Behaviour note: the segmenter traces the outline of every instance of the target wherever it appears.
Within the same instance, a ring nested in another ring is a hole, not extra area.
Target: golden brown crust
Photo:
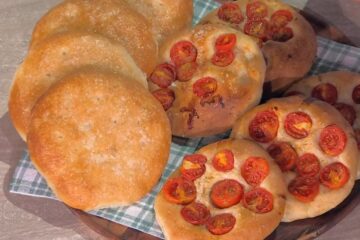
[[[191,26],[193,15],[193,0],[136,0],[138,1],[130,0],[125,0],[140,13],[145,16],[147,20],[151,23],[154,35],[159,43],[160,43],[169,36],[185,28],[190,28]]]
[[[175,43],[181,40],[191,41],[197,49],[197,61],[198,67],[196,72],[190,80],[186,82],[174,81],[170,87],[175,93],[175,100],[172,107],[167,111],[172,127],[173,135],[185,137],[195,137],[211,135],[223,132],[230,128],[234,122],[243,112],[259,103],[262,91],[262,87],[265,71],[265,64],[259,48],[250,38],[239,32],[233,29],[219,25],[208,24],[206,25],[200,25],[191,30],[187,30],[177,34],[167,40],[161,47],[159,63],[171,62],[170,55],[170,50]],[[235,55],[235,59],[228,67],[219,67],[212,64],[211,59],[215,52],[214,47],[217,37],[226,33],[232,33],[236,34],[237,38],[236,46],[234,50]],[[214,77],[217,81],[217,89],[214,95],[220,95],[224,105],[219,104],[215,105],[207,104],[203,106],[200,103],[200,98],[193,93],[193,84],[199,79],[204,77]],[[180,112],[183,107],[188,108],[195,109],[199,117],[194,117],[192,123],[192,129],[188,125],[189,112]],[[149,81],[150,91],[159,87]]]
[[[15,75],[9,98],[9,112],[14,125],[21,137],[26,141],[26,134],[30,119],[31,110],[38,98],[55,82],[60,78],[82,66],[97,66],[107,68],[115,72],[123,73],[147,86],[145,74],[140,70],[125,49],[119,44],[111,41],[100,35],[77,32],[75,33],[68,32],[62,34],[54,35],[31,49],[23,63],[19,67]]]
[[[102,70],[98,69],[82,69],[75,73],[66,76],[51,87],[40,99],[34,107],[28,137],[28,144],[30,156],[32,161],[59,199],[72,207],[84,210],[89,210],[113,206],[126,205],[137,201],[150,191],[159,179],[168,159],[171,140],[170,124],[161,106],[151,95],[148,91],[135,81],[127,77]]]
[[[316,198],[311,202],[305,203],[296,200],[294,196],[287,191],[286,196],[287,199],[285,213],[282,221],[287,222],[317,216],[326,212],[335,207],[345,199],[351,191],[356,177],[358,152],[357,151],[357,146],[352,128],[343,118],[337,110],[330,105],[324,102],[316,100],[306,100],[299,96],[292,96],[292,97],[273,99],[264,104],[257,106],[245,114],[237,121],[232,130],[231,137],[236,138],[250,138],[248,130],[250,121],[254,118],[257,113],[266,110],[273,110],[279,118],[279,128],[277,136],[274,141],[285,141],[290,143],[294,148],[299,156],[308,152],[315,154],[319,158],[321,167],[322,167],[337,160],[347,166],[350,172],[350,177],[348,181],[342,188],[335,190],[331,190],[320,184],[320,191]],[[347,142],[344,150],[338,157],[332,157],[325,154],[320,148],[318,143],[321,130],[331,124],[335,124],[343,129],[347,137]],[[308,114],[312,120],[312,127],[309,136],[305,138],[296,140],[288,135],[284,129],[284,119],[287,114],[295,111],[302,111]],[[296,174],[292,172],[285,172],[284,174],[287,186]],[[260,145],[266,148],[273,142]]]
[[[304,76],[310,69],[313,63],[316,53],[317,45],[315,33],[311,26],[304,18],[288,5],[276,0],[260,0],[258,1],[263,2],[269,6],[268,13],[268,17],[277,10],[284,9],[291,11],[293,15],[293,20],[288,25],[293,31],[294,37],[285,42],[277,42],[270,40],[263,45],[262,50],[267,62],[267,68],[265,80],[264,91],[265,97],[268,98],[272,95],[282,91],[294,81]],[[203,23],[213,22],[228,25],[238,30],[243,31],[244,21],[238,25],[232,25],[219,19],[217,15],[217,9],[204,17],[200,24]],[[243,16],[246,16],[246,5],[251,0],[239,0],[235,2],[242,8]]]
[[[31,47],[42,41],[49,36],[57,33],[71,31],[84,31],[101,34],[113,40],[120,42],[128,51],[135,61],[144,72],[149,73],[153,70],[157,55],[157,44],[151,32],[151,24],[139,13],[133,10],[125,1],[119,0],[69,0],[63,2],[56,6],[40,19],[35,28],[32,35]]]
[[[162,229],[166,239],[173,240],[191,240],[206,239],[213,240],[217,239],[228,240],[244,240],[253,239],[251,240],[263,239],[273,231],[279,223],[283,214],[285,203],[284,195],[285,193],[285,185],[278,167],[267,153],[259,145],[247,140],[230,139],[217,142],[202,148],[197,152],[207,156],[206,173],[194,182],[197,188],[197,197],[196,201],[203,203],[210,209],[211,214],[215,214],[227,212],[232,213],[236,218],[236,222],[235,226],[229,233],[219,236],[212,235],[204,226],[195,226],[185,221],[180,214],[181,206],[167,201],[164,197],[163,191],[160,192],[155,201],[154,209],[155,207],[156,218]],[[239,173],[241,164],[245,161],[247,157],[255,155],[267,159],[270,167],[269,175],[260,186],[266,189],[273,194],[274,200],[274,209],[268,213],[258,214],[250,211],[243,207],[241,203],[226,209],[218,209],[212,206],[208,195],[213,183],[221,179],[228,178],[236,179],[245,186],[245,191],[250,189]],[[211,160],[215,153],[223,149],[229,149],[233,151],[235,159],[235,167],[230,173],[215,175],[211,171],[215,171],[211,165]],[[179,169],[169,177],[171,178],[179,175]]]

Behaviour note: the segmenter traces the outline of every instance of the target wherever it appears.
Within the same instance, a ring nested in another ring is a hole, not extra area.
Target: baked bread
[[[39,20],[33,31],[31,43],[31,48],[48,37],[57,33],[61,33],[69,31],[86,31],[90,33],[97,33],[105,36],[122,44],[128,51],[138,65],[144,72],[148,73],[153,70],[157,56],[157,43],[151,31],[151,23],[142,15],[134,10],[123,0],[68,0],[61,3],[53,8]]]
[[[161,46],[159,63],[149,78],[149,88],[164,106],[171,123],[173,135],[184,137],[200,137],[220,133],[230,129],[235,120],[245,111],[259,103],[262,91],[262,87],[265,73],[265,63],[257,44],[249,37],[231,28],[221,25],[207,24],[197,26],[191,30],[186,30],[177,34],[170,38]]]
[[[254,140],[263,146],[279,165],[283,172],[288,190],[286,194],[286,207],[284,216],[282,220],[286,222],[317,216],[335,207],[345,199],[351,191],[355,181],[358,161],[357,147],[352,128],[335,108],[324,102],[316,100],[305,100],[299,96],[286,97],[288,98],[273,99],[264,104],[257,106],[242,116],[236,123],[231,134],[232,138],[248,138]]]
[[[160,43],[166,38],[179,31],[185,28],[190,28],[192,23],[193,13],[193,0],[131,0],[125,0],[130,5],[146,18],[152,25],[152,31],[156,39]]]
[[[360,150],[360,78],[360,74],[343,71],[335,71],[309,77],[298,82],[291,86],[289,90],[284,95],[300,94],[306,97],[313,97],[327,102],[335,107],[349,123],[353,127],[358,148]],[[360,178],[360,162],[358,166],[357,178]],[[357,160],[360,161],[360,157],[360,155]]]
[[[220,240],[258,240],[263,239],[273,231],[279,224],[285,208],[285,185],[280,170],[268,154],[259,145],[247,140],[228,139],[205,146],[194,154],[185,156],[181,167],[171,175],[156,198],[154,207],[157,220],[162,229],[166,239],[173,240],[193,240],[197,239]]]
[[[89,65],[103,67],[110,69],[115,72],[124,73],[131,78],[141,82],[143,86],[147,86],[146,76],[137,66],[131,57],[121,45],[106,38],[100,35],[77,32],[68,32],[61,34],[53,35],[35,46],[30,50],[27,56],[16,72],[10,92],[9,103],[9,110],[11,118],[16,129],[25,142],[30,118],[31,110],[37,100],[53,83],[67,74],[83,66]]]
[[[311,26],[304,18],[288,5],[276,0],[237,0],[239,1],[225,3],[219,8],[204,17],[200,24],[209,22],[227,25],[252,36],[256,39],[262,47],[262,51],[266,60],[267,66],[264,88],[264,97],[268,98],[279,93],[289,86],[293,81],[302,77],[309,71],[313,63],[316,53],[317,45],[315,33]]]
[[[33,110],[28,136],[28,145],[30,157],[35,166],[45,179],[57,197],[71,207],[87,211],[100,208],[131,204],[141,198],[152,189],[159,179],[168,159],[171,140],[171,135],[169,122],[161,106],[145,88],[136,81],[121,75],[95,68],[78,70],[76,73],[65,76],[51,87],[39,100]]]

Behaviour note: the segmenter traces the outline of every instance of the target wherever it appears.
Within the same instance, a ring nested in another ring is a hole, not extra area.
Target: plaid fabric
[[[153,206],[154,199],[168,176],[180,165],[183,155],[194,152],[198,148],[207,144],[227,137],[229,133],[206,138],[189,140],[175,138],[172,144],[170,158],[160,181],[155,188],[140,201],[135,204],[126,207],[102,209],[90,213],[110,220],[164,239],[160,228],[156,221]],[[360,72],[360,49],[336,43],[322,38],[318,38],[318,52],[316,61],[310,72],[310,75],[340,69],[345,69],[357,72]],[[47,185],[46,182],[35,169],[30,160],[26,151],[15,170],[10,186],[10,192],[27,195],[57,199]],[[207,12],[217,7],[218,4],[210,0],[194,0],[195,13],[194,24],[198,22]]]

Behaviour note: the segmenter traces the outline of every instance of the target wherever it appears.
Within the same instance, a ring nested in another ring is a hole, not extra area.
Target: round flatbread
[[[293,85],[291,87],[284,95],[300,94],[306,97],[313,97],[333,105],[338,110],[354,129],[355,137],[357,141],[358,149],[360,149],[360,74],[343,71],[335,71],[309,77],[300,81]],[[360,178],[360,163],[359,161],[358,167],[357,178]],[[360,156],[357,158],[360,160]]]
[[[41,18],[34,28],[30,46],[31,48],[48,37],[57,33],[62,33],[70,31],[84,31],[92,33],[97,33],[105,36],[122,44],[130,54],[138,65],[144,72],[149,73],[153,70],[157,56],[157,44],[151,30],[151,24],[145,17],[131,8],[129,4],[122,0],[69,0],[61,3],[53,8]]]
[[[186,155],[180,168],[171,175],[156,198],[154,206],[157,220],[161,227],[166,239],[178,240],[199,239],[207,239],[211,240],[220,239],[237,239],[241,240],[254,239],[252,240],[263,239],[271,233],[279,224],[284,211],[285,203],[285,185],[280,170],[269,155],[259,146],[248,140],[228,139],[205,146],[192,155]]]
[[[64,77],[50,88],[39,100],[33,110],[28,136],[28,145],[30,157],[37,169],[45,179],[57,197],[71,207],[86,210],[130,204],[138,200],[151,190],[159,179],[166,164],[169,154],[171,139],[170,124],[161,106],[141,84],[127,77],[98,69],[84,69]]]
[[[345,199],[351,191],[356,177],[358,155],[356,142],[351,127],[336,109],[324,102],[316,100],[305,100],[299,96],[286,97],[288,98],[273,99],[264,104],[260,105],[243,115],[236,123],[231,134],[232,138],[248,138],[254,140],[263,146],[275,160],[283,171],[287,186],[285,215],[282,220],[286,222],[317,216],[335,207]]]
[[[268,98],[282,91],[295,80],[304,76],[310,69],[316,54],[317,45],[315,33],[311,26],[304,18],[288,5],[276,0],[237,0],[239,1],[225,3],[219,8],[204,17],[200,24],[210,22],[224,24],[254,37],[261,47],[266,60],[267,66],[264,88],[264,97]]]
[[[166,110],[172,126],[172,133],[177,136],[188,137],[206,136],[223,132],[230,128],[236,119],[245,111],[259,103],[261,95],[265,71],[265,63],[257,44],[249,37],[231,28],[213,24],[198,25],[194,29],[184,31],[174,36],[163,44],[161,49],[159,63],[149,78],[149,88],[162,104]]]
[[[143,84],[143,86],[147,86],[145,74],[139,69],[131,57],[121,45],[110,40],[100,35],[76,32],[69,32],[61,34],[54,35],[31,49],[24,61],[16,71],[10,93],[9,102],[9,110],[11,118],[16,129],[25,142],[30,118],[31,110],[38,98],[55,82],[67,74],[83,66],[88,66],[108,68],[112,71],[122,73]]]

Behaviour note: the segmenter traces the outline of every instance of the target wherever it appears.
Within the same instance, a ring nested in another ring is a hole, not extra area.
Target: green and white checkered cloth
[[[154,200],[157,194],[168,177],[180,164],[184,155],[194,152],[198,148],[211,142],[227,137],[228,133],[207,138],[187,140],[189,139],[174,139],[171,148],[171,152],[169,160],[161,179],[155,188],[141,200],[131,206],[115,208],[108,208],[90,212],[90,213],[147,233],[164,239],[164,237],[158,223],[156,222],[153,207]],[[360,49],[337,43],[318,37],[318,49],[317,58],[315,63],[311,70],[310,75],[341,69],[360,72]],[[47,186],[46,182],[37,171],[32,164],[26,151],[23,157],[16,168],[10,184],[10,192],[32,196],[56,199],[50,188]],[[207,13],[219,5],[211,0],[194,0],[194,6],[195,12],[194,25]]]

